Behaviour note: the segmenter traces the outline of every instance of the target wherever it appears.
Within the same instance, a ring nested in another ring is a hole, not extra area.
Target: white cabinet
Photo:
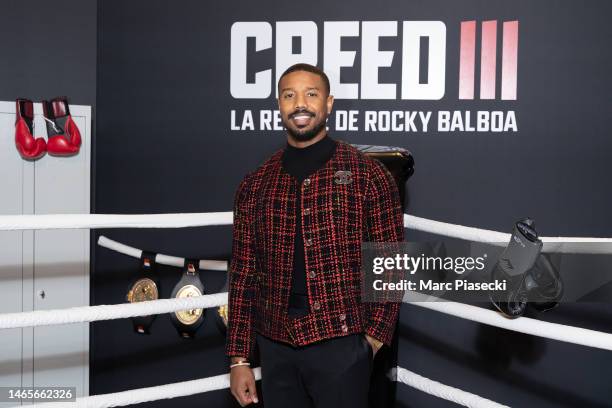
[[[89,305],[89,230],[65,230],[15,231],[0,231],[0,313],[69,308]],[[70,105],[71,114],[81,132],[82,145],[78,154],[71,157],[55,157],[47,154],[37,161],[27,161],[22,159],[14,146],[15,103],[1,101],[0,109],[0,215],[90,213],[91,106]],[[77,396],[88,396],[89,376],[89,323],[72,324],[0,330],[0,386],[73,386],[77,388]],[[41,104],[35,102],[35,136],[46,136]],[[13,403],[0,403],[0,407],[16,405]]]

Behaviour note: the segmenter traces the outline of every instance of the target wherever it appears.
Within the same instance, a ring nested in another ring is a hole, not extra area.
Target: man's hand
[[[372,348],[373,350],[373,358],[381,347],[384,344],[379,341],[374,339],[374,338],[367,334],[365,334],[366,339]]]
[[[252,403],[258,403],[255,379],[254,375],[250,366],[245,365],[243,366],[237,366],[230,369],[230,389],[232,394],[241,406],[243,407]],[[233,358],[230,360],[233,363],[242,358]]]

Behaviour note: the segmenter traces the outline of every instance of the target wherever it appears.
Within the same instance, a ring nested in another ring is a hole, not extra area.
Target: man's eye
[[[284,98],[289,98],[293,97],[293,94],[289,93],[286,93],[284,96]]]
[[[313,96],[313,97],[317,96],[317,93],[315,92],[310,92],[309,91],[308,96]]]

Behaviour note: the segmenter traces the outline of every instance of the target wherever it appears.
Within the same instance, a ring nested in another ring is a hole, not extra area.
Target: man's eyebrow
[[[282,90],[281,88],[281,93],[285,91],[289,90],[293,91],[295,89],[291,88],[283,88]],[[317,87],[310,87],[306,89],[310,90],[319,90],[319,88]]]

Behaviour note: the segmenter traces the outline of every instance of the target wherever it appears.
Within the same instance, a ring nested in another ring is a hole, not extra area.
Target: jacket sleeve
[[[365,223],[364,240],[371,242],[400,242],[404,240],[404,234],[403,213],[397,185],[393,177],[384,165],[374,158],[370,174],[365,199]],[[399,313],[401,302],[383,301],[378,302],[364,302],[365,306],[367,322],[366,333],[390,346]]]
[[[255,341],[255,335],[253,327],[255,294],[256,290],[255,258],[253,228],[253,211],[251,187],[248,174],[240,183],[235,195],[233,213],[233,229],[231,258],[228,270],[229,287],[228,292],[228,323],[225,355],[234,356],[250,357]]]

